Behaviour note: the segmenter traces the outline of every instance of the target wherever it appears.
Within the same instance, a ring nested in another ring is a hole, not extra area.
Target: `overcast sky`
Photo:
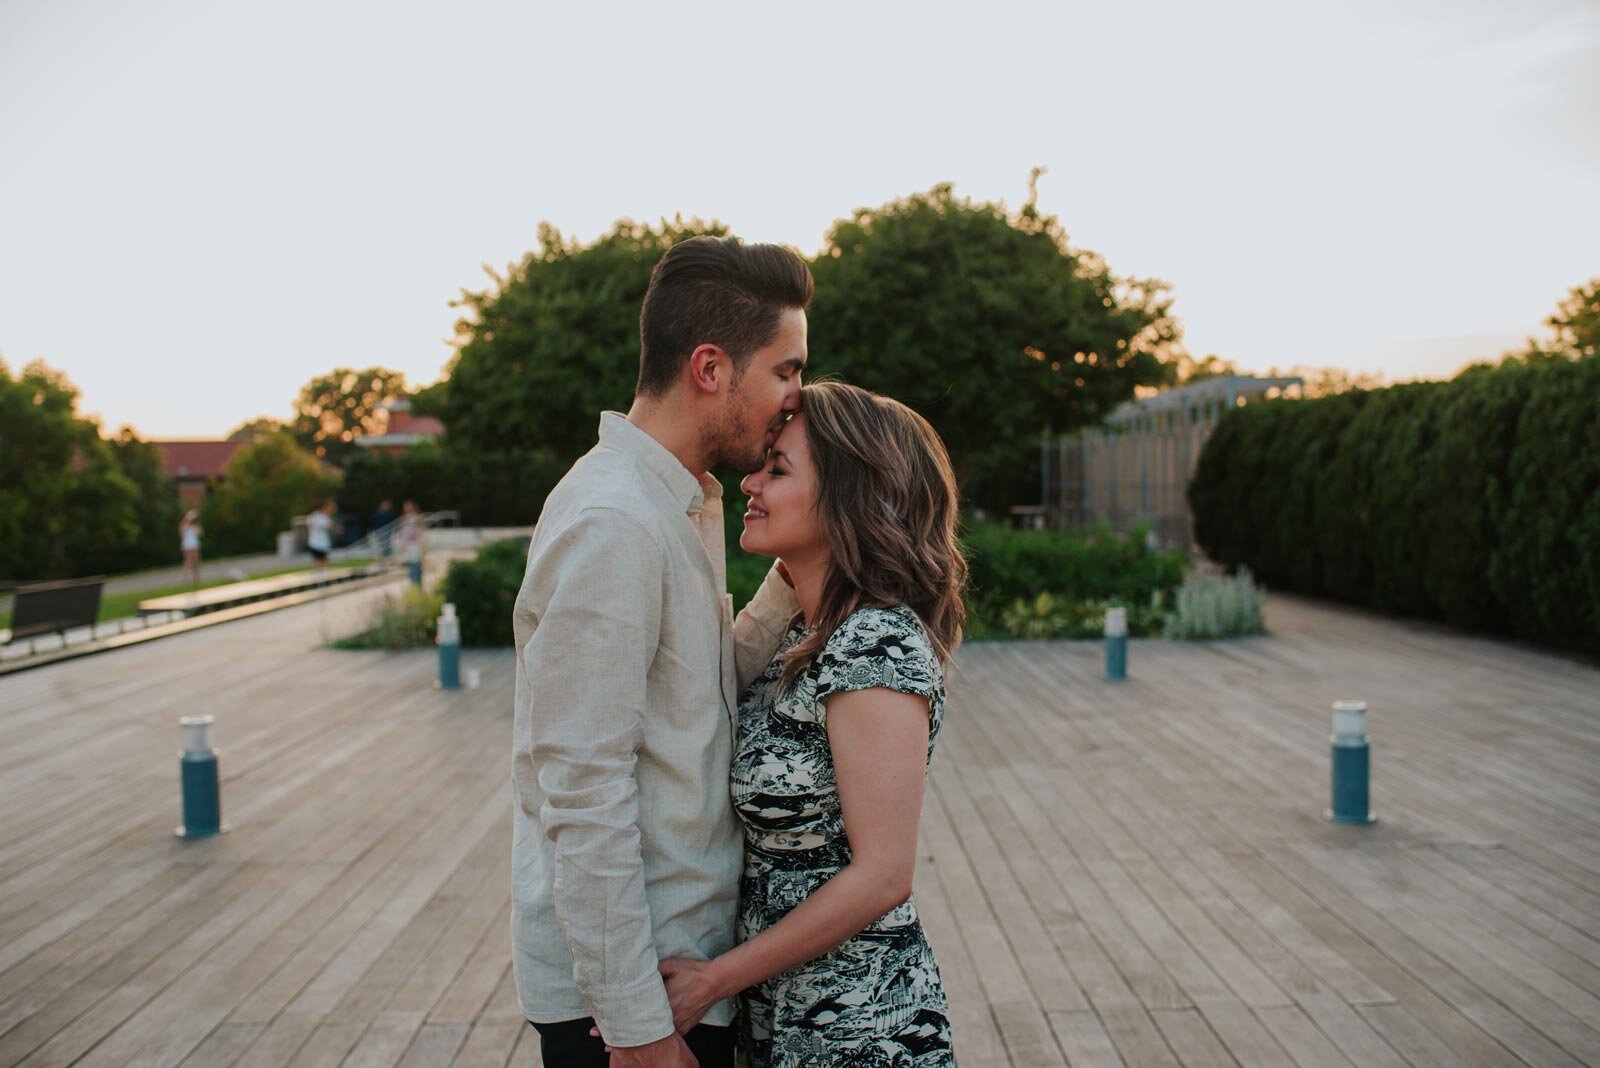
[[[1532,335],[1568,288],[1600,274],[1600,3],[1595,0],[1285,3],[904,3],[714,4],[291,2],[0,0],[0,354],[13,370],[40,356],[78,383],[85,409],[153,436],[214,436],[259,413],[283,417],[302,382],[337,365],[398,367],[419,384],[434,380],[449,356],[456,295],[531,248],[541,219],[589,240],[623,216],[650,221],[677,213],[719,219],[744,236],[816,251],[833,219],[950,180],[963,196],[1021,204],[1030,166],[1045,165],[1040,207],[1061,217],[1074,244],[1103,254],[1115,272],[1170,281],[1189,347],[1254,368],[1305,363],[1437,378]]]

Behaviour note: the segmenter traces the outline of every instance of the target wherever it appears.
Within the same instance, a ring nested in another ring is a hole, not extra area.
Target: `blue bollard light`
[[[1107,610],[1105,621],[1106,651],[1106,678],[1110,681],[1122,681],[1126,679],[1127,667],[1127,631],[1126,608],[1114,607]]]
[[[183,823],[175,832],[178,837],[188,839],[214,836],[226,830],[221,823],[218,751],[210,746],[209,730],[215,719],[209,715],[182,717],[179,723],[183,746],[179,754]]]
[[[443,607],[443,614],[438,618],[436,640],[439,650],[439,670],[438,687],[442,689],[460,689],[459,663],[460,659],[460,624],[455,612],[455,605],[447,602]]]
[[[1369,824],[1377,821],[1370,809],[1369,781],[1370,773],[1370,747],[1366,732],[1366,703],[1358,701],[1340,701],[1334,703],[1332,746],[1331,808],[1326,814],[1328,819],[1336,823]]]

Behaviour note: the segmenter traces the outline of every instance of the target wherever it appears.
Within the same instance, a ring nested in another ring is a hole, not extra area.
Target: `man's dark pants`
[[[590,1031],[595,1025],[592,1018],[548,1024],[533,1024],[541,1038],[541,1054],[545,1068],[608,1068],[610,1061],[602,1040],[591,1035]],[[692,1029],[685,1039],[702,1068],[732,1068],[734,1061],[734,1043],[733,1028],[702,1024]]]

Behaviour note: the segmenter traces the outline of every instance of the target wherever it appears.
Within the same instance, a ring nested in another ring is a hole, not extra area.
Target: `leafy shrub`
[[[1600,652],[1600,358],[1529,358],[1470,368],[1449,382],[1416,383],[1313,400],[1287,400],[1238,408],[1224,416],[1201,454],[1189,496],[1198,541],[1211,558],[1228,567],[1247,566],[1270,586],[1591,652]]]
[[[493,542],[483,547],[475,559],[452,561],[441,586],[442,600],[454,603],[461,622],[462,644],[466,646],[508,646],[514,643],[512,611],[526,569],[527,545],[524,539],[512,538]]]
[[[973,526],[964,539],[970,570],[968,601],[970,637],[1093,637],[1102,634],[1105,609],[1114,604],[1128,607],[1130,634],[1159,634],[1163,623],[1158,605],[1181,581],[1188,557],[1182,551],[1152,552],[1146,546],[1146,529],[1138,526],[1121,538],[1107,527],[1086,531],[1015,530],[999,524],[981,523]]]
[[[1260,609],[1260,592],[1247,569],[1241,568],[1237,575],[1229,576],[1195,570],[1189,573],[1176,593],[1174,611],[1166,618],[1165,637],[1181,639],[1217,639],[1262,634],[1265,630]]]
[[[437,619],[441,612],[444,597],[438,593],[431,593],[413,585],[407,585],[404,591],[390,594],[374,602],[366,616],[364,629],[355,636],[334,643],[336,648],[402,650],[434,645]]]
[[[1126,610],[1129,635],[1137,637],[1159,636],[1165,623],[1164,596],[1157,591],[1148,601],[1130,606],[1099,600],[1073,601],[1045,592],[1030,600],[1019,598],[1000,613],[997,625],[984,618],[978,618],[970,629],[970,637],[980,640],[987,638],[1042,639],[1093,639],[1103,636],[1107,609],[1118,605]]]

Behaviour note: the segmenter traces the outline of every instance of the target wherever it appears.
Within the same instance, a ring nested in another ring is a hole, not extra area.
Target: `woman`
[[[183,560],[182,569],[184,581],[196,587],[200,583],[201,539],[203,531],[199,519],[198,510],[189,510],[182,518],[179,525],[180,545]]]
[[[966,567],[957,545],[957,491],[945,448],[926,421],[896,401],[836,382],[805,387],[801,412],[784,427],[765,468],[741,484],[750,499],[741,547],[779,558],[802,607],[769,667],[742,695],[731,792],[747,839],[738,946],[709,962],[674,959],[661,965],[679,1031],[687,1031],[717,1000],[739,995],[741,1039],[755,1068],[793,1068],[829,1064],[935,1067],[954,1064],[945,993],[911,896],[925,775],[944,712],[943,667],[960,640]]]
[[[307,547],[313,561],[315,571],[319,573],[326,571],[328,558],[332,548],[334,502],[328,499],[307,517]]]

